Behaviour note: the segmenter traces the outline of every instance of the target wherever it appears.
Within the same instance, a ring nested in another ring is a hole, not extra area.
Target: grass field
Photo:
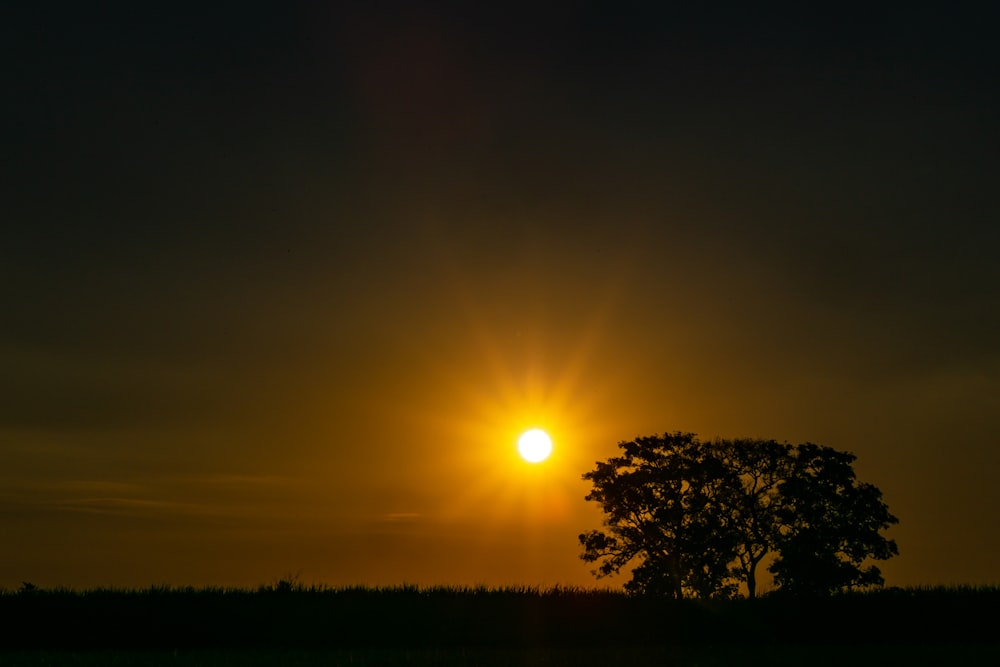
[[[895,589],[802,600],[771,595],[757,600],[680,601],[629,597],[617,592],[578,589],[403,587],[382,589],[298,587],[283,584],[254,590],[153,588],[140,590],[42,591],[0,592],[0,665],[513,665],[732,665],[1000,664],[1000,637],[995,636],[993,610],[1000,601],[1000,587]]]
[[[0,666],[36,667],[41,665],[77,667],[130,666],[167,667],[280,667],[349,666],[353,667],[398,666],[511,667],[516,666],[623,667],[631,665],[657,665],[663,667],[719,667],[735,665],[742,667],[771,667],[798,666],[823,667],[904,665],[909,666],[975,665],[1000,664],[1000,644],[914,646],[885,645],[863,646],[785,645],[745,646],[682,646],[586,650],[578,649],[443,649],[294,650],[136,651],[0,651]]]

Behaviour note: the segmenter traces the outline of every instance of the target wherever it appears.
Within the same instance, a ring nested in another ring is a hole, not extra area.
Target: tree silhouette
[[[779,484],[789,476],[791,469],[791,446],[771,440],[738,439],[733,441],[716,440],[713,445],[728,474],[733,476],[727,487],[729,495],[725,504],[727,522],[725,529],[735,532],[737,547],[736,562],[730,566],[732,576],[746,584],[749,598],[756,597],[757,584],[756,571],[761,561],[774,550],[780,537],[780,527],[776,514],[782,504],[779,495]]]
[[[867,559],[885,560],[899,553],[896,543],[883,537],[880,532],[899,521],[889,511],[878,488],[870,484],[857,482],[852,466],[855,455],[808,443],[796,447],[792,471],[778,486],[782,502],[776,513],[779,522],[778,557],[769,568],[781,589],[801,594],[825,594],[850,587],[882,585],[884,581],[878,566],[862,566]]]
[[[594,470],[582,476],[594,484],[586,500],[600,502],[604,510],[606,531],[591,531],[578,537],[585,550],[581,558],[589,562],[602,561],[594,573],[603,576],[618,572],[635,559],[641,560],[625,589],[635,593],[657,593],[679,598],[685,595],[708,596],[730,590],[728,564],[736,555],[736,533],[722,529],[718,522],[722,513],[720,503],[726,496],[720,489],[726,480],[725,470],[707,445],[688,432],[639,438],[619,444],[624,454],[599,463]]]
[[[619,443],[622,455],[597,463],[595,469],[582,476],[594,485],[586,500],[599,502],[605,514],[604,528],[579,535],[583,561],[600,563],[593,573],[602,578],[632,565],[631,580],[624,585],[629,592],[684,597],[730,597],[743,582],[750,598],[756,596],[756,568],[768,554],[778,554],[770,569],[779,588],[799,593],[826,593],[852,586],[880,585],[884,582],[877,567],[861,567],[867,559],[885,559],[897,553],[896,544],[879,533],[896,521],[881,500],[881,493],[874,485],[857,483],[851,465],[854,455],[810,444],[794,446],[770,440],[739,439],[702,442],[694,434],[677,432]]]

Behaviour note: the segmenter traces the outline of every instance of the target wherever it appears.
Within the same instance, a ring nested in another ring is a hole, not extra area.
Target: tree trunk
[[[668,565],[671,581],[672,594],[675,599],[681,599],[683,595],[681,576],[680,559],[677,555],[672,555],[668,557]]]

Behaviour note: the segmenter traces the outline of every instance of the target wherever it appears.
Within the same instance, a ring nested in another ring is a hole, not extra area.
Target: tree
[[[882,500],[881,491],[873,485],[857,482],[852,465],[856,458],[853,454],[808,443],[795,447],[793,467],[788,477],[779,484],[782,503],[775,514],[779,524],[778,556],[769,568],[781,590],[810,595],[827,594],[847,588],[882,585],[884,580],[878,567],[862,565],[869,559],[884,560],[898,554],[897,544],[880,533],[899,521]]]
[[[757,583],[756,573],[758,566],[764,558],[774,551],[780,535],[776,512],[780,506],[779,485],[789,475],[791,467],[791,446],[771,440],[738,439],[733,441],[716,440],[714,446],[728,473],[735,476],[726,487],[730,493],[725,504],[729,521],[726,529],[735,531],[737,546],[736,561],[730,566],[732,575],[746,585],[749,599],[756,597]]]
[[[639,562],[625,588],[631,592],[665,594],[677,598],[687,595],[707,596],[722,594],[732,589],[728,564],[736,556],[736,533],[719,529],[720,503],[725,496],[721,488],[726,479],[725,470],[708,445],[688,432],[640,438],[618,444],[624,454],[599,463],[594,470],[582,476],[594,484],[586,500],[599,502],[604,510],[606,531],[591,531],[578,536],[584,550],[582,557],[587,562],[602,561],[593,574],[599,577],[619,572],[636,558]]]
[[[756,568],[770,553],[778,556],[769,568],[780,588],[797,592],[831,592],[845,587],[883,584],[878,568],[861,566],[868,558],[883,559],[896,554],[896,544],[879,533],[896,521],[886,507],[876,486],[855,483],[851,454],[809,444],[794,447],[771,440],[738,439],[701,442],[694,434],[678,432],[618,443],[623,455],[596,464],[596,468],[582,476],[594,485],[586,500],[599,502],[605,514],[604,528],[579,535],[585,562],[600,562],[593,574],[602,578],[632,565],[632,579],[624,587],[633,593],[705,597],[731,596],[743,582],[750,598],[756,596]]]

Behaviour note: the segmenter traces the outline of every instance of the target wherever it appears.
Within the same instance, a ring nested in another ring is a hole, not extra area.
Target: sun
[[[545,431],[535,428],[525,432],[518,438],[518,450],[523,459],[532,463],[538,463],[548,458],[552,450],[552,443],[551,439]]]

